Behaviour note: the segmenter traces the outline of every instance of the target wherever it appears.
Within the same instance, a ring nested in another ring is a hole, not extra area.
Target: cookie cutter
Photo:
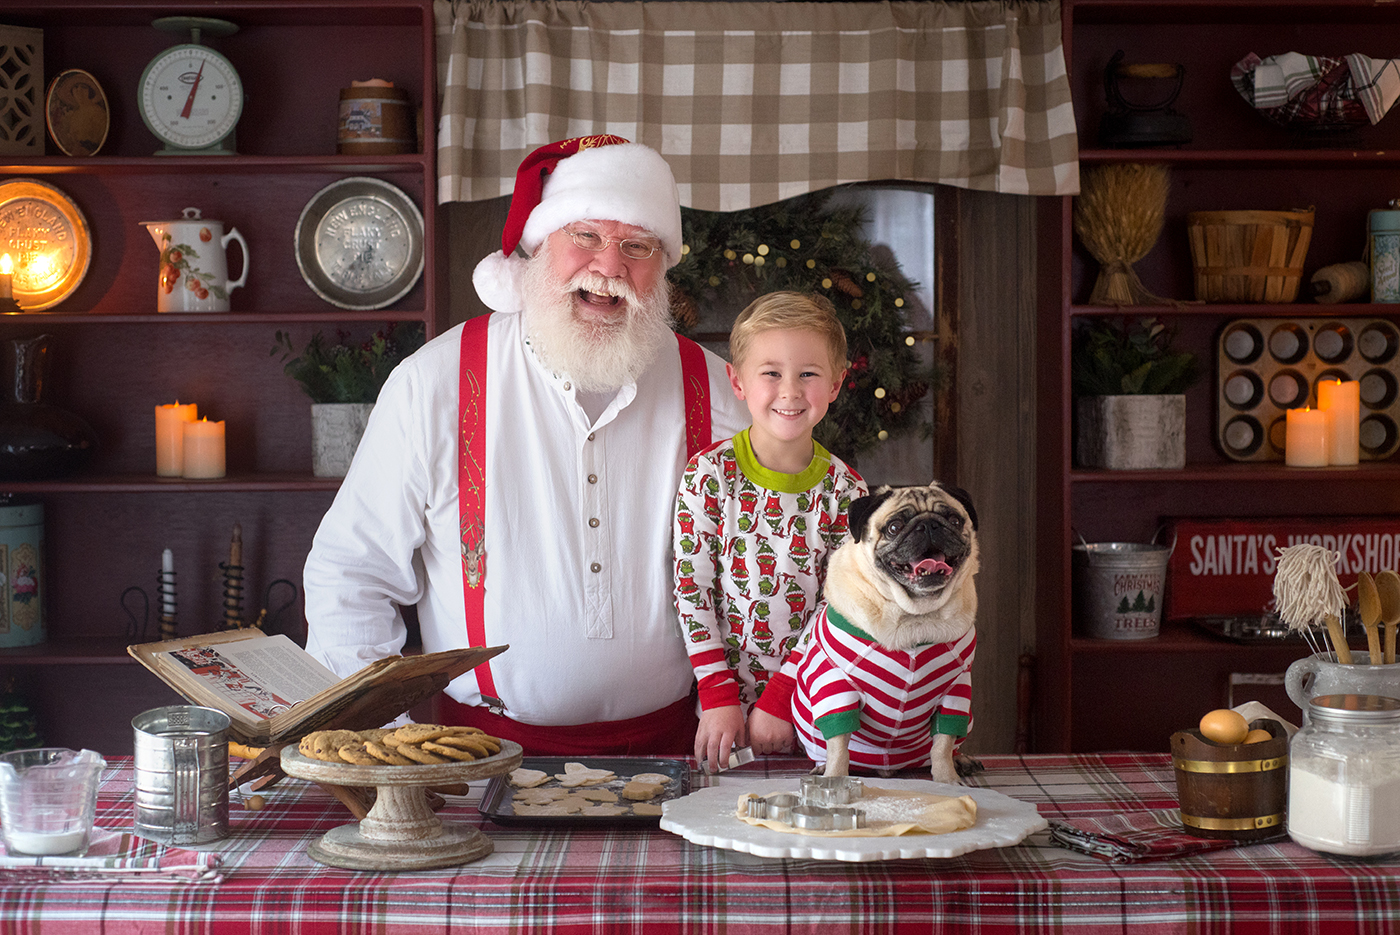
[[[765,797],[751,796],[745,801],[746,817],[761,820],[771,820],[783,822],[791,822],[791,813],[799,804],[798,796],[791,793],[773,793]]]
[[[812,806],[835,806],[848,805],[863,798],[863,783],[861,779],[847,776],[806,776],[801,779],[801,804]]]
[[[865,816],[861,811],[853,807],[831,807],[804,805],[791,809],[791,824],[800,830],[825,831],[854,830],[865,826]]]

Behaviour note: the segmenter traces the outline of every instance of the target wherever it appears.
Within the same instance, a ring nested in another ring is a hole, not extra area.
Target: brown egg
[[[252,795],[244,800],[244,805],[246,809],[253,811],[261,810],[265,804],[265,800],[263,796],[259,795]]]
[[[1251,729],[1246,736],[1243,743],[1248,744],[1258,743],[1272,739],[1272,735],[1269,731],[1262,729]]]
[[[1242,715],[1230,709],[1216,709],[1203,716],[1199,725],[1200,732],[1206,739],[1218,744],[1229,745],[1239,744],[1244,741],[1249,732],[1248,724]]]

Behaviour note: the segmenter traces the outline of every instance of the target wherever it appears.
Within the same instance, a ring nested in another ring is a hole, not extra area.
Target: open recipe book
[[[313,730],[338,728],[361,729],[383,725],[444,688],[449,682],[509,647],[476,647],[415,656],[394,656],[376,661],[342,680],[285,635],[268,636],[252,628],[129,646],[127,652],[191,703],[220,710],[231,717],[230,736],[253,747],[295,740]]]

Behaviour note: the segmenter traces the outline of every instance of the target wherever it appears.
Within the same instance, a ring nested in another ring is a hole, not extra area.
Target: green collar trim
[[[788,474],[768,469],[761,464],[753,451],[749,435],[750,429],[746,428],[733,437],[733,445],[738,465],[745,476],[756,484],[770,490],[781,493],[801,493],[814,487],[828,471],[831,463],[831,455],[813,439],[813,457],[807,468],[797,474]]]
[[[828,604],[826,611],[828,619],[833,626],[867,642],[874,642],[874,638],[847,620],[832,607]]]
[[[828,619],[833,626],[868,642],[877,642],[875,638],[847,620],[832,607],[828,604],[826,611]],[[914,648],[915,650],[926,646],[935,645],[927,642],[918,644]]]

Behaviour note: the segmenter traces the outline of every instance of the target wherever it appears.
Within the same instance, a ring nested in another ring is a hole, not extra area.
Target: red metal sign
[[[1374,574],[1382,570],[1400,568],[1400,516],[1377,517],[1337,517],[1241,519],[1206,519],[1184,518],[1171,521],[1176,546],[1169,562],[1165,610],[1167,618],[1175,620],[1207,615],[1250,614],[1274,610],[1272,585],[1280,549],[1299,543],[1320,545],[1338,553],[1337,574],[1342,588],[1352,588],[1360,571]]]

